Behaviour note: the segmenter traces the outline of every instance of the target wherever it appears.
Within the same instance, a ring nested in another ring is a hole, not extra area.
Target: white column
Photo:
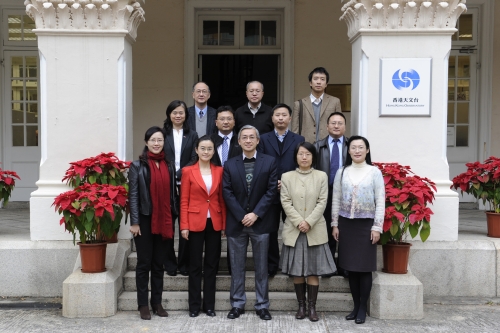
[[[41,151],[40,178],[37,183],[38,189],[32,193],[30,201],[30,224],[31,240],[64,240],[72,238],[58,222],[60,218],[51,205],[56,195],[69,189],[61,180],[70,162],[105,152],[115,152],[121,159],[132,160],[132,44],[136,38],[138,25],[144,20],[144,12],[137,0],[25,0],[26,11],[36,23],[40,61],[40,92],[41,108],[40,113]]]
[[[455,28],[458,17],[466,9],[465,0],[434,1],[380,0],[350,0],[341,8],[344,13],[340,19],[345,21],[348,27],[348,36],[352,44],[352,113],[351,133],[367,137],[371,146],[372,160],[379,162],[397,162],[403,165],[409,165],[417,175],[429,178],[437,184],[436,200],[431,208],[434,212],[431,221],[431,234],[429,240],[453,241],[458,239],[458,195],[450,189],[449,168],[446,155],[447,95],[448,61],[451,48],[451,35],[456,32]],[[381,84],[381,62],[383,58],[431,58],[430,95],[430,116],[380,116]]]

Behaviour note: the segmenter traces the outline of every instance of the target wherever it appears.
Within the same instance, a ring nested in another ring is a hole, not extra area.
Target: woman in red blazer
[[[226,221],[226,209],[222,194],[222,182],[223,168],[213,165],[210,161],[215,151],[215,145],[211,138],[206,135],[199,139],[195,146],[195,150],[199,160],[193,165],[184,167],[182,171],[180,221],[181,234],[184,239],[189,240],[190,246],[189,301],[189,317],[197,317],[201,309],[209,316],[214,316],[216,281],[216,275],[221,253],[221,236],[225,236],[224,233]],[[203,293],[204,297],[202,306],[201,297],[202,263],[204,242],[205,244],[205,259],[203,265],[204,276]]]

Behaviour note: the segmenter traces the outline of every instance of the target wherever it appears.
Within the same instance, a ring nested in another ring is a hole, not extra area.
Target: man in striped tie
[[[234,132],[235,123],[234,112],[231,106],[220,106],[217,110],[215,123],[218,131],[210,136],[215,143],[215,148],[217,152],[212,158],[212,162],[216,165],[223,166],[226,161],[231,158],[242,154],[242,150],[238,143],[237,136]]]
[[[315,144],[317,152],[317,164],[316,168],[327,173],[329,180],[329,185],[327,206],[324,213],[324,216],[327,222],[327,226],[329,241],[329,246],[333,257],[335,258],[336,246],[336,242],[332,235],[332,228],[330,224],[331,220],[333,183],[337,171],[343,167],[346,159],[347,151],[347,147],[346,145],[348,138],[344,136],[346,128],[346,119],[342,112],[332,112],[328,118],[326,127],[329,135]],[[346,273],[337,265],[339,274],[346,276]]]

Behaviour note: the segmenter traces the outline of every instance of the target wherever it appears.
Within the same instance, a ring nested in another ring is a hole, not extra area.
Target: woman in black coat
[[[166,110],[166,118],[164,122],[164,129],[166,134],[165,143],[165,152],[168,159],[175,163],[175,168],[177,176],[177,184],[180,188],[181,174],[181,169],[196,158],[195,145],[198,138],[196,131],[189,129],[189,115],[186,104],[182,101],[178,100],[174,100],[168,106]],[[189,271],[189,242],[182,237],[179,227],[179,239],[178,260],[176,260],[174,246],[173,242],[168,245],[167,255],[165,263],[165,269],[168,275],[175,276],[178,270],[182,275],[187,276]],[[173,226],[175,231],[175,224]]]
[[[137,251],[136,281],[138,306],[140,313],[141,319],[147,320],[151,319],[148,303],[148,288],[149,276],[151,272],[151,306],[154,313],[162,317],[168,316],[161,303],[162,298],[164,269],[163,269],[168,243],[173,243],[173,228],[175,211],[179,201],[176,186],[175,168],[166,155],[164,150],[165,132],[159,127],[148,128],[144,138],[146,145],[140,157],[130,165],[129,174],[129,198],[131,222],[130,231],[133,235]]]

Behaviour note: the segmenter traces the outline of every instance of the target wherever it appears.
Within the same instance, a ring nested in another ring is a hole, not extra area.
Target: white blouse
[[[211,174],[207,175],[203,175],[202,173],[202,177],[204,181],[205,185],[207,189],[207,192],[210,194],[211,189],[212,185],[212,176]],[[210,213],[210,209],[208,209],[207,216],[207,218],[209,218],[211,217]]]

